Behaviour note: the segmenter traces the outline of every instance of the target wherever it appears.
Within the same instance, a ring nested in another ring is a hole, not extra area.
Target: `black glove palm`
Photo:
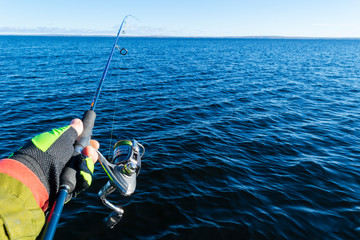
[[[49,198],[51,202],[55,200],[56,194],[58,192],[60,183],[60,175],[66,164],[72,157],[74,151],[74,147],[73,145],[78,135],[75,129],[69,125],[65,127],[60,128],[38,135],[33,138],[21,148],[9,157],[22,163],[37,175],[37,176],[44,185],[49,194]],[[77,183],[75,191],[77,193],[87,188],[91,183],[94,165],[91,159],[81,154],[74,156],[76,169],[78,170],[77,175]]]

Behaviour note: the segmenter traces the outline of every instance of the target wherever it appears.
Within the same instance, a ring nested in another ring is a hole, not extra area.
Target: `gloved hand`
[[[81,192],[85,190],[91,185],[93,172],[94,170],[94,163],[92,159],[93,158],[87,157],[84,152],[88,152],[83,150],[83,153],[72,157],[69,161],[74,161],[74,167],[76,171],[76,185],[74,190],[67,195],[66,202],[67,202],[73,197],[75,197]]]
[[[31,170],[39,179],[43,184],[49,195],[50,202],[54,201],[60,185],[60,175],[67,162],[71,159],[74,151],[74,143],[77,138],[83,131],[83,125],[81,119],[74,119],[70,125],[37,135],[28,142],[21,148],[13,154],[10,158],[19,161]],[[94,164],[97,160],[98,156],[96,152],[92,147],[88,146],[81,152],[84,153],[75,156],[77,172],[77,184],[74,192],[77,193],[87,188],[91,183]],[[98,141],[92,141],[92,145],[96,148],[100,147]]]

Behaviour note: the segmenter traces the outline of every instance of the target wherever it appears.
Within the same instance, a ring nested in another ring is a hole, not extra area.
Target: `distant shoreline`
[[[196,39],[297,39],[302,40],[320,39],[327,40],[325,39],[334,40],[360,40],[360,37],[304,37],[298,36],[300,37],[294,36],[164,36],[160,35],[140,36],[127,36],[125,35],[121,37],[132,38],[173,38]],[[1,34],[0,32],[0,37],[4,36],[8,36],[31,37],[115,37],[115,35],[98,35],[64,34]]]

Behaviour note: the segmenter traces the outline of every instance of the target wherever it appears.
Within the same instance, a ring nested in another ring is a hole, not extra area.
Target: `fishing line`
[[[113,134],[115,122],[115,117],[117,110],[118,101],[119,91],[120,82],[120,78],[117,78],[117,89],[116,93],[115,104],[113,114],[111,130],[110,137],[109,147],[108,152],[108,156],[111,156],[112,152],[112,149],[111,151],[113,144],[112,145],[113,138]]]
[[[117,110],[118,101],[119,91],[120,82],[120,78],[117,78],[117,89],[116,94],[115,105],[113,113],[112,124],[111,129],[109,146],[108,151],[108,156],[111,156],[112,152],[113,145],[112,143],[113,139],[113,135],[115,122],[115,118]],[[126,34],[126,30],[122,30],[123,28],[123,23],[125,27],[126,25],[126,18],[129,17],[135,18],[137,21],[141,22],[139,19],[132,15],[127,15],[124,19],[120,27],[120,29],[118,35],[121,31],[122,34]],[[113,46],[118,49],[119,53],[124,56],[128,53],[128,51],[125,47],[121,48],[116,44]]]

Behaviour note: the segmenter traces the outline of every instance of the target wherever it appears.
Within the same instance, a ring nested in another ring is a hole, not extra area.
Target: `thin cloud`
[[[31,34],[38,35],[111,35],[114,34],[110,31],[101,30],[83,29],[69,28],[47,27],[26,28],[14,27],[0,27],[0,34],[4,35],[6,34],[10,34],[31,35]]]
[[[128,24],[124,26],[124,30],[126,33],[126,35],[133,36],[193,36],[194,34],[189,32],[185,29],[171,29],[165,26],[160,27],[156,27],[148,25],[138,24]],[[202,31],[199,31],[195,36],[199,34]],[[115,27],[118,28],[119,26]]]
[[[111,35],[111,36],[116,34],[119,26],[114,26],[112,30],[102,30],[86,29],[70,28],[48,27],[27,28],[15,27],[0,27],[0,35],[7,35],[5,34],[14,35],[85,35]],[[170,30],[165,27],[156,27],[140,25],[124,25],[123,31],[126,36],[188,36],[190,35],[181,30]]]

